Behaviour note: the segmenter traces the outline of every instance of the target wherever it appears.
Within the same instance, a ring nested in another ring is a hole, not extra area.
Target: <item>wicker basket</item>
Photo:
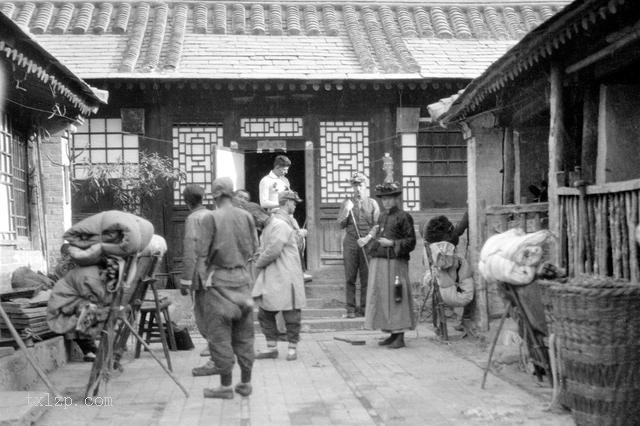
[[[559,371],[562,381],[562,403],[571,408],[577,425],[627,425],[637,424],[640,418],[640,284],[615,280],[605,277],[579,276],[564,284],[551,281],[540,281],[544,288],[543,298],[550,333],[555,333],[558,344]]]

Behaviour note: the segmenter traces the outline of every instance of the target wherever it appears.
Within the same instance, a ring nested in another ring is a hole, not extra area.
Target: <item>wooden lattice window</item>
[[[213,155],[216,145],[223,145],[223,125],[219,123],[199,124],[176,124],[173,128],[173,155],[174,167],[183,171],[186,175],[186,181],[176,182],[174,186],[174,205],[184,205],[181,193],[187,184],[196,184],[202,186],[205,191],[205,196],[203,201],[207,204],[213,203],[212,194],[212,184],[214,176]]]
[[[101,165],[108,164],[114,166],[112,177],[116,178],[122,176],[125,164],[137,164],[139,160],[139,144],[138,135],[122,132],[122,122],[120,118],[94,118],[88,120],[78,128],[72,139],[73,151],[77,156],[74,161],[73,172],[75,179],[81,179],[85,178],[90,165]]]
[[[6,114],[0,114],[0,240],[7,241],[15,240],[19,237],[29,237],[29,230],[28,175],[27,144],[26,140],[14,133],[10,122]]]
[[[339,122],[320,122],[320,169],[321,203],[337,203],[343,200],[346,194],[350,192],[350,177],[355,172],[368,174],[369,164],[369,124],[365,121],[343,121]]]
[[[303,137],[303,118],[295,117],[256,117],[252,118],[242,118],[240,121],[240,136],[244,138],[276,138],[299,137]]]

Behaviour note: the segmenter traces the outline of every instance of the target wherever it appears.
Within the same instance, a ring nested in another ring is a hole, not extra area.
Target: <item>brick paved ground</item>
[[[285,361],[286,343],[281,343],[281,358],[277,360],[258,360],[254,369],[254,394],[249,398],[236,398],[226,401],[202,398],[202,388],[218,385],[218,377],[191,377],[190,369],[204,360],[197,355],[204,346],[203,340],[196,339],[196,351],[172,352],[175,372],[192,395],[187,399],[146,353],[143,358],[125,363],[125,373],[113,379],[104,395],[113,398],[113,407],[85,407],[79,396],[88,376],[89,364],[69,364],[52,375],[53,381],[75,398],[78,405],[66,408],[54,407],[39,421],[39,425],[103,424],[230,425],[369,425],[374,424],[407,425],[510,424],[552,425],[573,424],[569,416],[545,412],[546,401],[491,375],[486,391],[479,388],[482,373],[478,366],[454,354],[447,345],[435,341],[432,334],[424,328],[417,339],[415,331],[407,334],[408,349],[390,350],[375,345],[380,334],[369,332],[343,332],[339,334],[366,338],[366,346],[354,346],[332,339],[336,333],[304,334],[299,349],[299,360],[292,362]],[[258,347],[265,342],[260,335],[257,341]]]

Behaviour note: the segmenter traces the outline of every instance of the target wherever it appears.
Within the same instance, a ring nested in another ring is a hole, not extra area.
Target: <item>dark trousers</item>
[[[347,310],[351,312],[355,311],[356,307],[356,281],[359,272],[360,280],[360,309],[364,312],[366,304],[368,276],[368,269],[364,252],[362,248],[357,245],[357,238],[347,233],[343,241],[343,256],[345,269],[346,287],[346,300]]]
[[[292,310],[281,311],[284,318],[286,329],[287,341],[290,343],[296,344],[300,341],[301,318],[301,309],[294,309]],[[277,341],[279,334],[276,323],[276,315],[279,311],[267,311],[260,307],[258,314],[258,319],[263,333],[267,341]]]
[[[236,356],[241,370],[251,371],[254,359],[254,339],[253,314],[251,310],[245,311],[238,319],[232,319],[220,309],[220,294],[213,289],[200,289],[195,292],[194,308],[195,318],[200,332],[207,340],[211,354],[211,358],[222,374],[231,374]]]

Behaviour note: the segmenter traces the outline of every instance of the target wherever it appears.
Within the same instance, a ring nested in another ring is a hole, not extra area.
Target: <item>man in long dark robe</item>
[[[416,242],[413,218],[401,208],[401,186],[394,182],[376,186],[376,196],[380,198],[383,209],[377,225],[369,234],[358,241],[360,245],[366,245],[371,258],[369,270],[368,290],[365,317],[365,329],[379,329],[392,334],[378,344],[394,349],[404,347],[404,330],[415,328],[415,319],[413,313],[413,302],[408,270],[410,252],[415,248]]]
[[[230,178],[217,178],[213,183],[213,195],[217,208],[207,217],[211,231],[211,241],[205,262],[206,270],[205,277],[200,277],[199,286],[195,288],[194,307],[196,324],[209,343],[212,358],[220,375],[220,384],[219,388],[204,389],[204,397],[227,399],[233,398],[232,371],[236,358],[241,369],[241,382],[236,385],[235,391],[244,397],[252,392],[251,377],[254,356],[253,303],[250,288],[253,280],[247,265],[257,251],[258,243],[253,217],[247,212],[232,205],[233,186]],[[183,285],[183,290],[189,286]]]

